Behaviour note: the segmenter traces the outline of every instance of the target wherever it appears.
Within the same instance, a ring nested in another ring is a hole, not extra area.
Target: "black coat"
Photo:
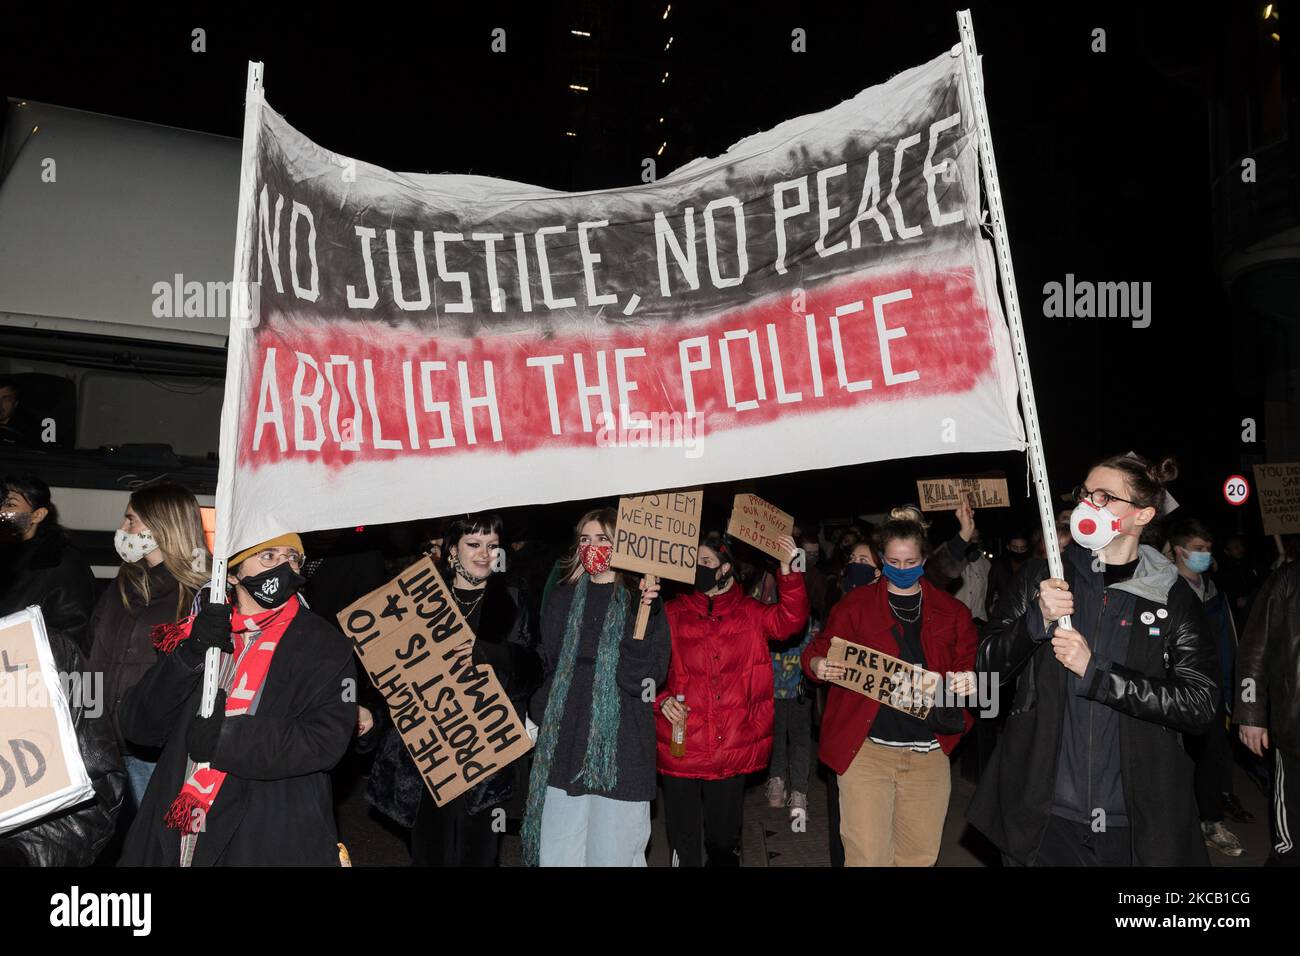
[[[482,600],[471,661],[474,665],[490,665],[522,721],[526,714],[528,700],[542,680],[542,666],[526,593],[520,586],[494,574],[488,580]],[[403,826],[412,826],[421,800],[426,798],[427,790],[397,731],[383,710],[376,713],[376,733],[381,720],[387,727],[368,781],[367,798],[373,806]],[[457,798],[468,801],[467,808],[472,815],[512,799],[519,761],[514,761]]]
[[[621,716],[617,743],[618,783],[612,791],[600,795],[612,799],[637,802],[655,800],[657,763],[654,698],[666,680],[671,649],[670,628],[662,600],[657,598],[652,605],[644,639],[637,641],[633,637],[641,594],[633,588],[627,593],[628,607],[620,649],[616,681],[621,694]],[[602,586],[589,584],[578,656],[564,708],[549,784],[558,787],[561,767],[580,765],[587,742],[591,720],[596,650],[605,612],[592,614],[599,606],[592,592]],[[559,581],[550,591],[542,609],[541,636],[545,678],[530,703],[530,715],[539,728],[544,722],[553,682],[563,648],[567,618],[577,589],[571,584]],[[584,784],[565,779],[562,787],[572,796],[588,794]]]
[[[82,705],[84,693],[70,695],[70,710],[83,762],[95,791],[95,798],[0,837],[0,865],[64,866],[90,866],[113,834],[117,815],[121,808],[126,788],[126,776],[110,726],[104,716],[89,716]],[[84,674],[86,670],[81,654],[74,644],[57,632],[49,630],[48,637],[55,664],[61,674]]]
[[[1271,745],[1300,760],[1300,562],[1293,562],[1272,573],[1258,593],[1238,647],[1233,712],[1234,723],[1268,728]]]
[[[91,648],[89,662],[92,670],[103,673],[105,704],[119,746],[125,754],[135,751],[124,741],[117,724],[117,713],[127,691],[139,681],[160,656],[153,646],[151,632],[155,625],[175,622],[189,613],[187,607],[178,615],[179,584],[165,566],[161,564],[148,569],[150,592],[147,604],[130,588],[130,606],[124,605],[117,583],[112,583],[100,597],[92,613],[90,627]],[[138,753],[143,759],[156,760],[156,753]]]
[[[94,602],[94,579],[88,563],[78,550],[69,543],[60,530],[55,529],[18,544],[11,555],[6,555],[0,579],[0,618],[33,605],[40,606],[47,630],[61,632],[85,654],[89,651],[88,625]]]
[[[1208,865],[1193,788],[1193,763],[1181,746],[1180,733],[1199,734],[1208,731],[1218,707],[1217,654],[1214,642],[1204,631],[1200,600],[1181,577],[1168,590],[1164,604],[1140,600],[1135,608],[1091,623],[1078,614],[1072,624],[1095,646],[1097,626],[1119,629],[1110,635],[1128,650],[1123,663],[1116,661],[1089,686],[1086,696],[1119,712],[1118,743],[1124,802],[1129,821],[1135,866]],[[968,820],[1018,863],[1033,864],[1049,820],[1062,738],[1069,672],[1055,660],[1050,640],[1035,641],[1033,615],[1042,623],[1037,601],[1038,584],[1048,576],[1046,561],[1035,558],[1023,569],[997,607],[979,651],[977,669],[1003,682],[1019,674],[1015,696],[1002,735],[968,810]],[[1081,589],[1100,587],[1087,553],[1073,544],[1065,552],[1065,575],[1079,607]],[[1153,639],[1138,616],[1149,608],[1163,636]],[[1162,608],[1167,618],[1154,617]]]
[[[351,644],[332,626],[305,608],[300,608],[276,647],[255,714],[224,718],[211,766],[228,773],[197,842],[193,866],[305,865],[339,866],[338,843],[329,773],[346,751],[358,720],[354,685],[345,684],[356,677]],[[174,653],[164,655],[127,694],[117,717],[123,733],[132,743],[163,748],[139,812],[127,836],[119,866],[178,866],[181,831],[165,827],[162,819],[183,785],[187,762],[185,735],[201,701],[203,667],[191,670]]]

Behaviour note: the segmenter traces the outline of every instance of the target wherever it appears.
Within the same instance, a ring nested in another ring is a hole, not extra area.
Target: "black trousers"
[[[674,856],[674,865],[684,867],[699,867],[705,865],[706,856],[708,866],[739,866],[745,779],[743,775],[717,780],[702,780],[664,775],[662,779],[665,799],[665,820],[669,844]]]
[[[1221,822],[1224,818],[1224,795],[1232,791],[1232,761],[1231,743],[1225,725],[1225,713],[1221,708],[1210,731],[1204,735],[1184,736],[1185,748],[1195,763],[1194,784],[1200,820],[1207,823]]]
[[[1129,827],[1112,827],[1102,832],[1094,832],[1090,825],[1050,815],[1048,827],[1034,863],[1036,867],[1058,866],[1063,867],[1132,867],[1131,833]]]
[[[821,765],[827,786],[829,841],[830,866],[841,868],[845,866],[845,853],[840,832],[840,817],[838,787],[838,776],[831,770]]]
[[[445,867],[492,867],[497,865],[501,833],[493,830],[494,819],[504,821],[505,808],[485,809],[472,816],[467,813],[469,802],[465,793],[440,808],[436,805],[427,789],[422,787],[420,806],[411,832],[412,866]]]
[[[1294,842],[1295,829],[1300,827],[1300,760],[1277,749],[1274,744],[1275,770],[1274,774],[1271,815],[1272,850],[1265,864],[1272,866],[1300,866],[1300,853]]]

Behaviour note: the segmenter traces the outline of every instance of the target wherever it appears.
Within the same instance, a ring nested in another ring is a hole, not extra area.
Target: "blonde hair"
[[[879,530],[880,554],[883,555],[886,547],[891,541],[903,539],[916,541],[921,557],[927,556],[929,552],[928,530],[929,524],[924,518],[921,511],[914,505],[905,505],[891,509],[890,518]]]
[[[614,542],[617,519],[616,509],[607,507],[589,511],[582,516],[575,525],[573,542],[570,549],[559,563],[561,580],[567,584],[574,584],[585,571],[580,556],[580,541],[585,525],[593,520],[599,522],[606,535]],[[621,572],[616,572],[616,581],[622,584],[624,576]]]
[[[211,565],[198,503],[190,492],[174,484],[162,484],[133,492],[128,503],[141,523],[150,531],[163,557],[162,564],[179,585],[175,617],[179,619],[187,614],[196,592],[208,584]],[[122,564],[117,577],[118,591],[124,606],[130,609],[132,592],[148,605],[150,598],[150,583],[146,561]]]

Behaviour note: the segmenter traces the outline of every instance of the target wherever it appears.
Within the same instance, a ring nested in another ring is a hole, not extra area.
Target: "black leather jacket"
[[[114,833],[116,818],[121,808],[126,788],[126,778],[118,748],[107,716],[103,714],[102,683],[89,679],[81,653],[72,642],[57,631],[49,631],[49,642],[56,666],[60,672],[83,674],[83,685],[87,685],[101,698],[93,701],[92,711],[98,708],[100,716],[90,717],[82,703],[90,696],[84,691],[70,701],[72,718],[81,755],[95,792],[92,799],[0,837],[0,864],[42,866],[90,866]]]
[[[1271,575],[1257,594],[1238,648],[1233,717],[1236,724],[1269,728],[1270,744],[1300,759],[1300,562],[1292,562]]]
[[[60,530],[56,529],[14,546],[11,552],[0,556],[0,616],[11,614],[33,605],[41,607],[47,630],[60,632],[73,642],[84,654],[89,652],[88,624],[95,601],[93,575],[84,556],[68,542]]]
[[[1048,576],[1046,562],[1036,558],[1023,568],[997,606],[977,658],[978,671],[995,675],[1003,685],[1017,676],[1015,694],[1001,738],[967,814],[972,823],[1018,863],[1032,865],[1058,794],[1057,772],[1062,753],[1069,693],[1119,712],[1116,738],[1124,808],[1131,831],[1134,865],[1207,865],[1192,784],[1193,763],[1181,747],[1180,733],[1201,734],[1211,726],[1219,703],[1216,646],[1206,633],[1200,599],[1157,552],[1145,547],[1141,575],[1157,586],[1107,595],[1109,606],[1099,614],[1077,613],[1073,622],[1092,647],[1106,645],[1118,651],[1114,659],[1089,669],[1085,680],[1075,680],[1055,659],[1036,600],[1039,583]],[[1065,552],[1065,574],[1079,606],[1083,589],[1096,590],[1097,581],[1082,581],[1083,575],[1095,575],[1090,554],[1072,544]]]

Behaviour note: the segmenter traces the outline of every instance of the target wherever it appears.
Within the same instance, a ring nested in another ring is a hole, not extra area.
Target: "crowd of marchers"
[[[953,753],[981,720],[997,739],[965,816],[1011,866],[1208,865],[1211,853],[1241,855],[1236,829],[1256,822],[1233,789],[1235,767],[1270,795],[1270,864],[1297,863],[1288,818],[1300,795],[1300,562],[1283,557],[1259,571],[1240,537],[1217,542],[1208,525],[1172,506],[1166,494],[1178,467],[1129,453],[1099,460],[1073,492],[1073,507],[1056,516],[1063,574],[1050,573],[1041,534],[1011,535],[998,555],[989,553],[969,504],[957,508],[954,534],[905,504],[875,524],[798,519],[771,559],[713,529],[700,536],[693,588],[652,580],[611,566],[617,512],[602,506],[575,517],[567,540],[485,513],[412,524],[382,549],[359,531],[284,532],[227,556],[225,600],[212,600],[208,549],[198,504],[191,492],[166,482],[134,491],[114,539],[122,566],[104,588],[62,529],[49,486],[34,474],[6,476],[0,513],[0,617],[39,606],[59,672],[95,676],[104,700],[67,702],[94,798],[0,834],[0,865],[348,865],[336,822],[332,775],[340,765],[365,768],[367,801],[405,836],[413,865],[497,866],[505,831],[518,832],[525,866],[646,866],[653,802],[659,801],[673,866],[739,866],[746,787],[761,783],[768,807],[806,820],[818,762],[825,768],[831,863],[854,866],[928,866],[937,863],[952,789]],[[435,801],[335,616],[423,555],[432,556],[473,636],[472,664],[492,670],[534,741],[532,750],[448,801]],[[831,651],[836,636],[938,674],[946,694],[923,714],[845,687],[846,664]],[[200,717],[206,659],[219,650],[217,705]],[[976,687],[998,685],[1002,708],[977,709]],[[643,638],[634,633],[641,606],[649,613]]]

